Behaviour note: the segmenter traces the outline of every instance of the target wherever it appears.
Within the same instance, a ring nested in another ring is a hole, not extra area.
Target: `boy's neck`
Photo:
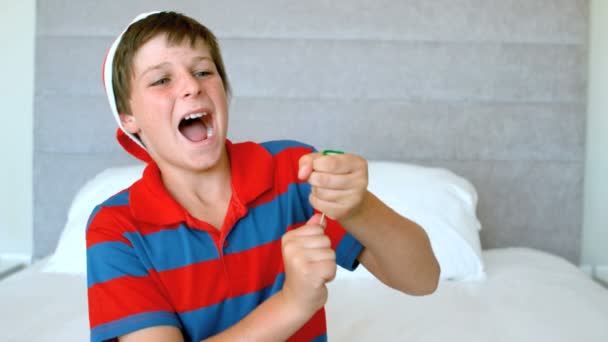
[[[176,201],[181,205],[193,216],[199,220],[209,223],[220,230],[232,195],[231,174],[230,162],[226,152],[217,164],[213,168],[200,173],[184,172],[173,170],[161,171],[162,180],[167,190]]]

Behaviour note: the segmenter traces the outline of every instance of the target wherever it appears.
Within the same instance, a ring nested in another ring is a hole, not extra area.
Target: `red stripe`
[[[329,237],[331,241],[331,245],[332,249],[336,250],[339,243],[346,233],[344,229],[338,222],[334,220],[328,219],[325,231],[325,234]]]
[[[129,211],[129,208],[125,206],[113,206],[111,207],[102,207],[96,214],[91,221],[86,233],[86,243],[88,248],[96,244],[107,242],[122,242],[130,246],[131,246],[131,242],[126,239],[123,234],[124,232],[135,231],[135,229],[131,221],[127,219]]]
[[[278,275],[284,272],[284,268],[281,249],[281,239],[269,243],[243,252],[234,254],[230,254],[225,257],[225,263],[230,275],[230,281],[232,285],[232,296],[238,296],[261,290],[274,284]]]
[[[107,323],[125,318],[131,315],[154,311],[165,311],[172,312],[173,309],[166,297],[164,297],[152,278],[152,276],[141,277],[125,276],[102,283],[94,285],[88,289],[89,311],[91,329],[101,324]]]
[[[185,267],[159,272],[160,279],[169,294],[171,300],[177,312],[189,311],[205,307],[217,303],[229,296],[229,290],[222,264],[221,259],[216,259],[208,261],[194,264]]]
[[[290,342],[310,341],[317,337],[326,333],[326,321],[324,308],[322,308],[314,314],[312,318],[293,335],[286,341]]]
[[[206,307],[219,303],[227,299],[258,291],[274,284],[277,276],[283,272],[283,264],[281,254],[281,242],[279,240],[239,253],[226,255],[222,258],[194,264],[185,267],[164,271],[159,273],[162,282],[171,297],[171,301],[178,312],[189,311]]]

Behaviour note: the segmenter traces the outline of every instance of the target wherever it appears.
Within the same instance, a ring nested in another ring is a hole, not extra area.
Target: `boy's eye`
[[[158,80],[153,82],[151,85],[152,86],[163,85],[169,82],[169,78],[162,78]]]
[[[197,71],[199,72],[195,72],[194,75],[195,77],[202,78],[206,76],[211,75],[211,72],[209,71]]]

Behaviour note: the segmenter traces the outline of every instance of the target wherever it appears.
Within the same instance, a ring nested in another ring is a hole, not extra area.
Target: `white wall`
[[[35,0],[21,0],[19,1],[2,1],[0,5],[0,45],[2,49],[0,56],[0,102],[2,110],[0,117],[0,153],[1,159],[0,166],[0,258],[21,258],[29,259],[32,253],[32,205],[33,114],[35,26]]]
[[[585,177],[583,240],[582,263],[588,265],[603,265],[608,266],[608,38],[608,1],[602,0],[591,0],[591,19],[588,105]]]

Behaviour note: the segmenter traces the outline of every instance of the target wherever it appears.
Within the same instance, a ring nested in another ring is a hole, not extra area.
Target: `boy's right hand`
[[[282,250],[285,273],[285,281],[282,291],[286,298],[297,305],[300,310],[304,310],[311,315],[321,308],[326,302],[328,294],[326,283],[334,279],[336,272],[336,257],[329,238],[325,235],[324,230],[320,225],[320,214],[315,214],[306,224],[285,234],[282,238]]]

